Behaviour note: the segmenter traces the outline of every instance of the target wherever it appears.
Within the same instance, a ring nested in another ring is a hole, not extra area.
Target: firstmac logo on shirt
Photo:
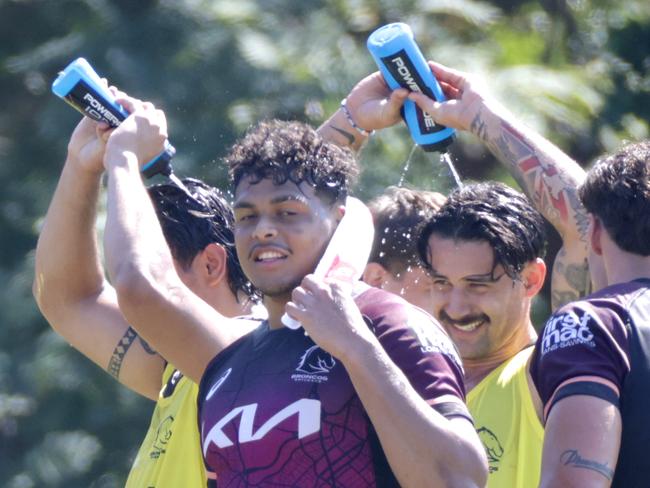
[[[573,310],[551,317],[545,326],[542,341],[542,349],[541,354],[544,355],[557,349],[569,347],[576,345],[586,345],[590,347],[595,347],[594,336],[589,327],[590,322],[594,320],[592,316],[587,312],[582,310]]]

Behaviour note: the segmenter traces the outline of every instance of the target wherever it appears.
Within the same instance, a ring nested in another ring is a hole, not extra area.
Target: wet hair
[[[319,197],[329,204],[343,202],[350,188],[356,180],[359,170],[353,153],[321,138],[313,128],[300,122],[291,121],[267,120],[251,128],[243,138],[234,145],[226,159],[233,188],[235,191],[244,177],[250,178],[253,185],[264,179],[271,179],[277,186],[289,181],[298,185],[305,182],[312,186]]]
[[[369,261],[379,263],[388,271],[396,277],[411,266],[423,266],[417,247],[417,236],[445,201],[444,195],[436,192],[414,190],[406,188],[391,186],[385,192],[371,201],[368,206],[373,216],[376,232]]]
[[[585,180],[579,189],[579,196],[587,211],[600,219],[608,233],[619,248],[627,252],[643,256],[650,256],[650,140],[627,145],[612,155],[606,156],[597,161],[588,173]]]
[[[469,184],[452,192],[445,203],[424,228],[418,240],[418,249],[422,260],[430,267],[428,239],[434,233],[444,238],[468,241],[485,241],[490,245],[494,253],[494,262],[492,272],[500,264],[511,279],[517,279],[524,266],[538,257],[543,257],[545,250],[545,223],[543,217],[530,203],[524,195],[505,185],[497,182],[482,182],[484,183]]]
[[[227,280],[229,287],[238,300],[240,292],[250,299],[256,300],[259,295],[243,272],[235,250],[233,231],[234,218],[232,208],[219,190],[197,179],[184,178],[183,183],[192,195],[191,197],[175,184],[161,184],[150,186],[148,190],[164,235],[173,257],[183,269],[188,269],[195,257],[211,243],[215,243],[223,247],[227,256]]]

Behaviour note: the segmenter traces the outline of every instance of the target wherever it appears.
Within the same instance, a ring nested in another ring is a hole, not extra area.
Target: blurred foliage
[[[49,85],[59,70],[76,57],[85,56],[103,76],[137,96],[150,99],[166,110],[174,145],[179,149],[175,164],[177,174],[197,176],[223,188],[226,174],[219,162],[229,144],[251,124],[262,117],[295,118],[319,125],[356,82],[375,68],[364,46],[368,33],[386,22],[403,21],[411,25],[426,56],[483,78],[512,111],[585,165],[601,152],[614,149],[623,141],[648,138],[650,112],[650,3],[645,0],[490,0],[237,0],[138,0],[0,0],[0,177],[6,183],[0,197],[0,279],[4,284],[0,300],[0,485],[13,488],[76,486],[113,487],[122,485],[136,449],[146,429],[152,404],[126,391],[56,336],[41,317],[32,298],[33,251],[39,228],[64,160],[67,141],[78,115],[50,93]],[[358,193],[367,199],[398,181],[413,146],[403,126],[378,134],[363,152],[362,165],[367,168]],[[462,134],[451,150],[462,177],[473,179],[493,178],[515,184],[474,137]],[[416,149],[404,182],[413,186],[447,191],[454,184],[446,167]],[[548,312],[547,293],[536,303],[535,320],[539,324]],[[553,237],[550,249],[557,249],[558,237]]]

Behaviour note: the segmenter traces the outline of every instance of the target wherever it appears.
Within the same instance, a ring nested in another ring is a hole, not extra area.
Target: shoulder
[[[554,404],[567,396],[576,395],[587,395],[599,397],[615,403],[630,367],[626,301],[618,291],[610,287],[583,299],[566,305],[549,318],[537,343],[535,352],[531,362],[530,373],[536,388],[545,407],[544,418],[546,418]]]
[[[434,356],[441,355],[447,358],[462,372],[462,364],[457,350],[451,340],[437,320],[423,310],[413,305],[396,295],[377,288],[369,288],[355,298],[355,300],[365,320],[384,348],[393,358],[398,355],[405,355],[416,360],[425,356]]]
[[[248,317],[240,317],[233,319],[233,322],[245,328],[246,332],[236,340],[214,356],[208,364],[204,372],[199,385],[199,396],[201,396],[205,382],[210,380],[213,375],[218,372],[224,362],[235,355],[239,351],[253,341],[257,335],[264,333],[267,328],[266,321],[246,316]]]
[[[619,295],[605,292],[592,295],[584,299],[570,303],[562,307],[550,317],[544,326],[541,338],[538,344],[540,357],[559,349],[573,348],[573,346],[586,346],[592,348],[596,345],[595,336],[599,337],[605,342],[623,344],[626,340],[627,333],[625,325],[627,314],[626,308]]]
[[[423,327],[433,332],[447,336],[439,322],[425,311],[409,303],[401,297],[389,292],[376,288],[370,287],[355,298],[357,304],[363,316],[370,322],[376,333],[381,333],[389,329],[412,329],[416,333]]]

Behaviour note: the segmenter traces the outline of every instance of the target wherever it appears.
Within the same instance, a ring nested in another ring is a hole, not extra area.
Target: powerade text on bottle
[[[403,23],[391,23],[376,30],[368,37],[367,46],[389,87],[394,90],[400,87],[420,92],[437,101],[442,101],[446,99],[439,84],[430,69],[421,51],[415,42],[413,34],[409,26]],[[444,152],[449,144],[454,140],[455,130],[435,123],[431,116],[421,110],[412,100],[405,100],[402,114],[414,141],[426,151],[437,151]]]
[[[129,115],[123,107],[116,102],[113,95],[102,82],[99,76],[88,62],[83,58],[78,58],[67,66],[54,81],[52,87],[53,93],[60,97],[73,107],[84,115],[96,121],[106,123],[112,127],[116,127]],[[141,168],[141,171],[147,179],[157,174],[162,174],[169,177],[173,176],[171,164],[171,160],[175,154],[175,148],[166,140],[164,151]]]

